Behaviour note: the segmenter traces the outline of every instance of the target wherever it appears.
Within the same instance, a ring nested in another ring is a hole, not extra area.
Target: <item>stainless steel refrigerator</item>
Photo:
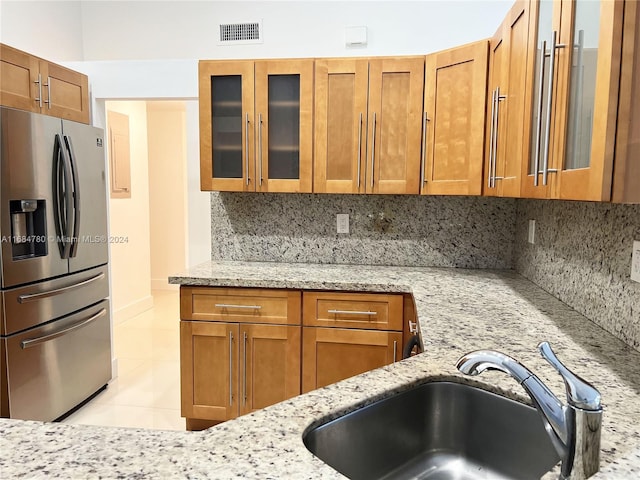
[[[105,158],[103,129],[43,115],[0,107],[0,312],[0,417],[49,421],[59,418],[106,385],[111,377],[111,363]]]

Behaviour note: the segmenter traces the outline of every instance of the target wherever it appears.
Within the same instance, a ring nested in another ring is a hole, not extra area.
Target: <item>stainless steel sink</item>
[[[305,432],[303,440],[308,450],[350,479],[403,479],[407,478],[436,480],[515,479],[537,479],[556,465],[560,459],[549,439],[539,413],[533,408],[471,386],[447,382],[432,382],[379,401]]]

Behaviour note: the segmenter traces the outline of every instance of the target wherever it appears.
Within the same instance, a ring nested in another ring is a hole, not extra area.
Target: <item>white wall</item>
[[[110,243],[111,259],[112,305],[114,313],[114,321],[118,323],[152,307],[154,302],[151,294],[149,245],[150,239],[149,212],[149,185],[146,102],[128,102],[116,101],[106,103],[106,109],[128,115],[130,124],[131,174],[131,198],[109,199],[109,221],[110,235],[127,237],[127,243]]]
[[[185,269],[187,265],[185,253],[188,232],[186,182],[186,123],[184,102],[176,101],[147,102],[147,126],[149,165],[150,246],[151,274],[151,289],[177,289],[178,285],[169,285],[167,277]]]

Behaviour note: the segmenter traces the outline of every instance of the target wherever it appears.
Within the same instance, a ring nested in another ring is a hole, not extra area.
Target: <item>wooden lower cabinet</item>
[[[181,415],[187,418],[187,429],[200,429],[245,414],[300,394],[301,326],[293,326],[190,321],[182,321],[180,330],[181,342]]]
[[[314,327],[303,327],[303,355],[302,392],[304,393],[397,361],[402,358],[402,332],[368,330]]]

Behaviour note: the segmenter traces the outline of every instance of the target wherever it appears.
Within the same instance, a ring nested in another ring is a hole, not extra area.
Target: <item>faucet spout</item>
[[[541,354],[562,376],[567,390],[568,404],[564,405],[535,374],[515,359],[498,351],[482,350],[471,352],[461,357],[456,365],[459,371],[467,375],[477,375],[487,370],[497,370],[505,373],[516,379],[525,390],[544,420],[545,428],[555,448],[562,460],[562,468],[561,475],[563,479],[585,479],[596,473],[599,468],[599,451],[602,411],[599,392],[590,384],[568,370],[557,358],[546,341],[537,346]]]

